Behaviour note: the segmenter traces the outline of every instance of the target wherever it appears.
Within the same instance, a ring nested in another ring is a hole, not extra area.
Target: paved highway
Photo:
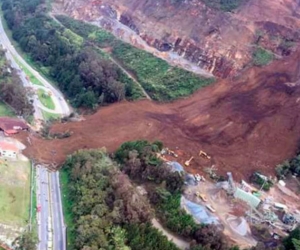
[[[51,191],[50,195],[51,197],[52,211],[53,233],[54,239],[53,243],[54,241],[53,249],[64,250],[66,249],[66,234],[65,236],[66,229],[64,224],[63,217],[61,198],[59,180],[59,172],[55,172],[50,174],[50,183]]]
[[[44,168],[42,166],[38,166],[36,171],[37,175],[37,204],[39,208],[40,206],[40,212],[37,214],[39,238],[38,250],[45,250],[47,249],[48,237],[48,219],[50,215],[49,196],[49,182],[48,171]]]
[[[18,71],[24,86],[30,86],[35,89],[42,88],[51,91],[52,95],[51,97],[55,104],[55,111],[49,110],[41,104],[35,97],[34,104],[36,112],[35,116],[37,119],[41,119],[41,113],[38,109],[43,109],[49,112],[57,114],[61,114],[63,116],[68,116],[71,112],[70,108],[68,104],[65,100],[61,92],[55,88],[46,80],[23,59],[18,53],[12,45],[4,30],[1,19],[0,20],[0,42],[7,50],[6,54],[9,60],[11,61],[12,67],[16,68]],[[44,87],[32,84],[31,82],[26,79],[24,72],[22,72],[14,58],[15,58],[31,72],[44,86]]]
[[[47,250],[48,248],[49,241],[52,242],[52,250],[66,250],[66,228],[64,223],[60,191],[59,176],[59,172],[49,172],[46,168],[41,165],[37,165],[37,204],[40,209],[38,213],[38,227],[39,237],[38,250]]]
[[[47,250],[49,245],[49,241],[53,243],[52,250],[65,250],[66,244],[65,226],[63,216],[58,172],[54,173],[49,173],[47,169],[38,164],[36,174],[37,182],[37,205],[40,209],[37,214],[38,228],[39,239],[38,250]],[[6,56],[10,61],[12,67],[16,69],[24,86],[33,88],[36,90],[40,88],[41,89],[52,92],[52,99],[55,104],[55,110],[50,110],[43,106],[37,97],[33,98],[33,103],[35,111],[35,119],[44,120],[41,110],[47,111],[51,113],[60,114],[63,116],[69,115],[71,111],[61,92],[56,89],[49,83],[22,58],[11,44],[4,30],[4,29],[0,18],[0,43],[4,46],[7,51]],[[44,86],[35,85],[28,81],[25,74],[16,62],[16,60],[26,67]]]

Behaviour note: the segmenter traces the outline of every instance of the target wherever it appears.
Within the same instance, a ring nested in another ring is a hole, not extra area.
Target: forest
[[[151,224],[152,218],[157,218],[164,227],[176,235],[180,235],[191,244],[191,250],[239,250],[238,246],[232,246],[226,236],[213,225],[202,225],[195,222],[191,215],[187,214],[180,206],[180,201],[184,184],[182,174],[171,170],[167,165],[156,156],[164,146],[160,141],[151,142],[145,141],[132,141],[122,144],[114,154],[108,155],[104,149],[92,150],[80,150],[72,155],[68,156],[62,168],[61,175],[61,182],[63,194],[63,204],[65,217],[68,227],[68,239],[69,249],[85,249],[89,250],[104,249],[111,249],[138,250],[142,249],[153,250],[178,250],[177,246],[172,243],[156,229]],[[288,237],[284,239],[280,248],[265,247],[261,242],[250,250],[257,250],[286,249],[297,250],[296,245],[300,238],[298,227]],[[142,184],[147,194],[141,194],[136,187]]]
[[[214,81],[212,78],[203,78],[185,70],[175,67],[170,66],[167,62],[145,51],[136,48],[131,45],[121,41],[108,32],[96,26],[64,16],[55,16],[64,26],[80,36],[84,38],[88,38],[88,41],[101,49],[107,48],[107,51],[111,51],[110,54],[114,59],[122,64],[128,71],[132,72],[138,81],[143,87],[152,99],[159,101],[171,101],[192,94],[197,90],[210,84]]]
[[[23,116],[25,120],[30,120],[32,116],[34,111],[33,106],[29,98],[33,94],[31,91],[27,90],[23,87],[22,83],[15,69],[11,68],[5,57],[5,51],[2,49],[0,49],[0,100],[12,107],[16,115]]]
[[[212,79],[201,78],[187,71],[174,67],[169,66],[168,63],[148,53],[138,49],[117,39],[109,33],[95,26],[87,24],[60,16],[56,17],[59,22],[47,15],[47,4],[42,0],[1,0],[3,13],[8,26],[12,31],[13,38],[40,71],[55,81],[74,107],[95,108],[99,105],[107,104],[123,100],[123,99],[132,100],[143,98],[144,95],[139,85],[134,82],[119,66],[110,59],[111,56],[133,74],[153,100],[166,101],[189,95],[198,89],[212,83]],[[113,48],[111,53],[104,51],[107,46]]]
[[[109,60],[98,50],[69,30],[66,29],[45,14],[46,10],[45,3],[41,0],[2,0],[2,9],[9,28],[12,30],[13,37],[19,44],[22,50],[29,55],[32,61],[36,63],[37,67],[43,69],[43,73],[45,73],[57,82],[59,87],[71,101],[73,107],[82,107],[93,108],[99,104],[116,102],[126,98],[130,100],[140,98],[142,94],[141,90],[118,67]]]
[[[66,196],[64,199],[64,211],[68,219],[68,231],[69,249],[87,249],[91,250],[106,249],[126,249],[141,250],[139,249],[158,250],[162,249],[169,250],[178,250],[176,246],[167,240],[167,238],[149,224],[152,215],[152,211],[148,200],[137,192],[127,175],[121,172],[103,150],[81,150],[68,157],[63,167],[62,178],[63,191]]]

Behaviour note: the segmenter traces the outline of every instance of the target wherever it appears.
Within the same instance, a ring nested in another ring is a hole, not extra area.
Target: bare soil
[[[146,100],[135,102],[123,102],[101,108],[97,113],[85,117],[85,121],[54,125],[51,132],[61,132],[70,131],[74,134],[68,139],[46,140],[30,134],[32,145],[28,145],[26,138],[28,134],[24,133],[17,136],[27,147],[24,154],[42,162],[54,162],[61,165],[68,155],[79,149],[105,147],[111,152],[115,151],[124,141],[143,139],[152,140],[161,139],[168,148],[179,151],[181,156],[176,160],[182,163],[191,157],[195,157],[188,170],[192,172],[201,172],[203,168],[215,164],[222,175],[231,170],[235,179],[247,178],[254,170],[259,169],[266,174],[274,174],[274,167],[278,164],[294,155],[299,145],[300,131],[300,91],[299,68],[300,48],[291,55],[264,68],[253,68],[246,70],[240,77],[220,81],[199,91],[189,98],[166,104],[158,104],[152,101]],[[199,150],[203,150],[212,156],[212,160],[206,160],[198,156]]]

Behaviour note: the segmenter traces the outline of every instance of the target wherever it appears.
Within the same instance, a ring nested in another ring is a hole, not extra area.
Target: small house
[[[18,155],[19,151],[19,148],[16,146],[14,144],[3,141],[1,141],[0,144],[0,157],[7,158],[11,158],[16,159]]]

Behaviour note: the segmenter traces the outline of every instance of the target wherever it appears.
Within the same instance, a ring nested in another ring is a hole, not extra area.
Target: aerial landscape
[[[235,250],[300,250],[300,0],[33,0],[0,0],[0,246],[0,250]]]

